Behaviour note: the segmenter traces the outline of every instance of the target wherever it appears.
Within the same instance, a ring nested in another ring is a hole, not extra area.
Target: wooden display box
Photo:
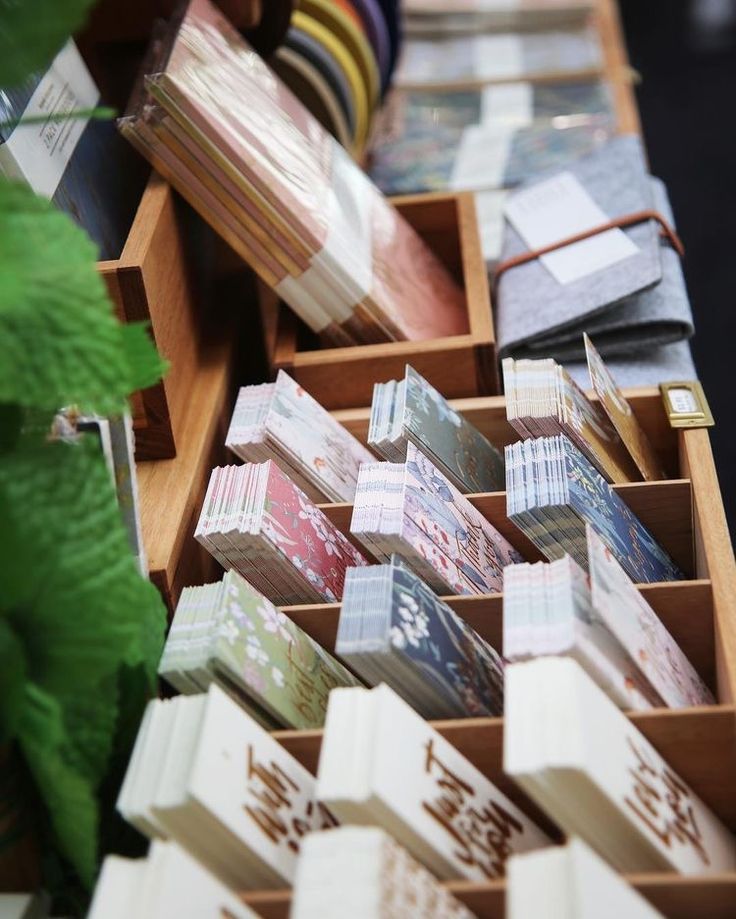
[[[465,290],[467,300],[468,330],[466,334],[439,339],[395,342],[338,348],[318,348],[314,338],[287,307],[281,307],[275,294],[263,284],[259,288],[267,351],[272,372],[283,368],[324,406],[332,410],[370,404],[374,380],[403,379],[405,364],[410,364],[448,398],[491,394],[499,391],[495,341],[487,274],[482,255],[473,194],[462,194],[405,196],[393,199],[402,214],[436,253]]]
[[[125,245],[118,259],[98,262],[98,270],[105,281],[121,321],[149,321],[152,338],[159,352],[169,363],[168,371],[160,382],[134,395],[132,405],[137,458],[143,460],[175,457],[183,433],[193,380],[196,375],[201,343],[200,293],[193,268],[195,239],[191,234],[192,219],[187,220],[186,208],[166,182],[156,174],[152,174],[145,188]]]
[[[660,482],[620,485],[615,489],[680,564],[690,580],[640,586],[642,592],[718,698],[715,706],[680,710],[665,709],[631,715],[632,721],[733,832],[736,828],[736,568],[706,429],[674,430],[669,426],[657,389],[628,390],[627,396],[636,414],[655,445],[671,478]],[[736,899],[736,872],[710,877],[684,877],[666,873],[633,874],[629,880],[669,919],[726,919],[733,916]],[[434,722],[437,729],[513,800],[534,817],[540,813],[520,789],[502,774],[503,718],[470,718]],[[498,446],[518,440],[518,435],[506,421],[503,397],[460,399],[452,404]],[[485,638],[499,649],[502,635],[502,596],[450,597],[445,600]],[[475,883],[460,881],[447,885],[481,919],[504,919],[505,882]],[[287,614],[327,649],[334,650],[339,610],[337,603],[286,607]],[[470,501],[532,561],[540,554],[505,516],[505,493],[470,495]],[[316,771],[322,731],[278,731],[273,735],[311,771]],[[287,919],[290,893],[279,891],[247,893],[243,898],[265,919]],[[370,409],[335,412],[344,425],[365,443]],[[344,532],[350,524],[351,505],[347,504],[320,505]]]

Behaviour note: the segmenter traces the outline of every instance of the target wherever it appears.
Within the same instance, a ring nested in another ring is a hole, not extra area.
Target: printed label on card
[[[531,249],[539,249],[606,223],[611,219],[595,202],[576,178],[570,172],[563,172],[528,189],[516,193],[508,199],[505,205],[505,216]],[[560,284],[569,284],[609,267],[637,253],[639,249],[621,229],[612,229],[542,256],[539,260]]]
[[[57,55],[47,73],[41,78],[22,115],[23,119],[39,119],[32,124],[20,124],[15,128],[5,144],[0,145],[0,174],[5,168],[12,175],[22,177],[37,194],[52,199],[88,122],[88,118],[69,117],[71,113],[92,108],[98,103],[99,93],[74,43],[70,40]]]

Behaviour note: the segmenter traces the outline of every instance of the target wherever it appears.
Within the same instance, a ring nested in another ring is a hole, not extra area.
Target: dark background
[[[679,231],[686,249],[684,267],[696,322],[693,351],[700,378],[717,422],[712,434],[715,457],[732,535],[736,535],[736,414],[733,403],[736,380],[736,0],[619,0],[631,64],[641,76],[637,97],[652,172],[662,178],[668,186]]]

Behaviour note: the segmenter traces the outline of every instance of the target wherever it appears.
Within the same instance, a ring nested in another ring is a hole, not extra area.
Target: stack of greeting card
[[[283,370],[279,370],[276,382],[240,388],[225,444],[243,461],[256,463],[274,459],[283,471],[314,501],[353,502],[360,464],[374,459],[371,453]]]
[[[337,686],[359,685],[357,680],[323,648],[234,571],[229,571],[220,583],[184,588],[175,612],[159,668],[159,674],[183,694],[202,693],[213,681],[229,692],[266,728],[316,729],[323,725],[329,691]],[[355,572],[372,569],[348,569]]]
[[[712,874],[736,870],[736,838],[575,661],[565,658],[546,658],[507,667],[504,733],[504,771],[527,791],[567,834],[579,835],[618,870],[627,872],[672,871],[687,874]]]
[[[615,129],[615,122],[606,114],[584,114],[567,118],[539,120],[520,125],[517,118],[489,117],[487,121],[460,128],[424,125],[406,128],[400,136],[391,140],[378,138],[373,149],[370,174],[381,190],[388,195],[443,190],[476,191],[513,188],[543,170],[564,168],[571,160],[595,150],[610,139]]]
[[[434,89],[446,87],[471,88],[488,83],[557,76],[570,79],[580,75],[589,76],[598,74],[602,67],[602,51],[597,35],[593,30],[583,28],[566,31],[545,31],[525,33],[475,31],[470,34],[458,36],[450,34],[427,37],[415,36],[406,42],[400,65],[395,76],[395,84],[400,87]]]
[[[172,841],[155,840],[145,858],[131,859],[109,854],[105,859],[95,889],[88,919],[169,919],[190,917],[194,919],[215,919],[219,917],[230,919],[257,919],[257,915],[231,890],[186,851]]]
[[[244,576],[257,590],[279,605],[337,600],[341,597],[346,567],[368,564],[366,560],[331,522],[281,470],[272,460],[261,464],[219,467],[213,470],[194,537],[228,570],[234,569]]]
[[[464,494],[504,490],[504,465],[503,454],[457,411],[453,409],[445,398],[411,367],[407,364],[404,380],[374,384],[368,440],[369,445],[386,460],[399,463],[406,459],[407,447],[410,442],[423,451],[429,460]]]
[[[408,35],[421,34],[443,34],[455,32],[466,33],[478,31],[491,31],[517,29],[534,30],[579,26],[585,23],[594,8],[593,0],[454,0],[451,4],[444,0],[405,0],[403,7],[405,18],[405,28]]]
[[[308,832],[334,825],[334,818],[315,800],[315,781],[312,775],[220,688],[212,684],[206,694],[151,701],[146,710],[117,803],[119,812],[146,836],[174,839],[225,883],[237,890],[284,887],[292,883],[301,838]]]
[[[437,879],[381,828],[352,826],[337,828],[327,833],[311,833],[302,844],[295,880],[290,919],[378,919],[473,919],[473,914],[439,883]]]
[[[342,601],[335,652],[371,686],[385,682],[425,718],[434,719],[470,716],[502,715],[503,709],[503,662],[498,653],[469,626],[396,556],[392,556],[390,564],[348,569]]]
[[[653,582],[685,579],[684,574],[618,495],[565,435],[526,440],[506,447],[507,515],[551,561],[567,553],[587,570],[586,522],[591,524],[607,547],[632,579],[637,582]]]
[[[391,554],[398,553],[439,594],[477,594],[501,592],[503,566],[524,560],[511,545],[419,450],[409,441],[405,463],[381,463],[365,464],[361,467],[350,530],[379,561],[387,561]]]
[[[633,481],[641,477],[624,443],[601,405],[588,399],[562,366],[551,359],[539,360],[516,360],[507,357],[502,363],[507,419],[523,439],[564,434],[609,482],[616,483]]]
[[[506,919],[624,919],[663,919],[662,915],[590,848],[578,838],[572,838],[566,845],[512,857],[508,862],[506,892]]]
[[[568,556],[549,564],[508,566],[504,571],[503,654],[508,661],[520,661],[546,655],[562,655],[574,658],[621,709],[645,710],[660,706],[683,707],[714,704],[713,696],[654,611],[591,527],[586,526],[589,576]]]
[[[464,295],[443,264],[340,146],[275,75],[210,0],[190,0],[164,39],[155,42],[144,66],[146,77],[131,103],[130,114],[120,122],[122,132],[179,192],[317,334],[330,343],[341,345],[392,340],[437,338],[467,332],[468,322]]]
[[[318,768],[317,798],[345,823],[382,826],[419,861],[441,879],[463,878],[481,882],[503,876],[508,856],[547,845],[549,840],[504,794],[388,686],[381,685],[373,689],[337,689],[331,694]]]

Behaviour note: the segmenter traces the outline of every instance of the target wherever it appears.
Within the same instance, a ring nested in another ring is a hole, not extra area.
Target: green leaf
[[[0,0],[0,87],[12,87],[19,83],[33,72],[46,67],[70,35],[75,32],[84,24],[87,12],[94,4],[96,0]]]
[[[77,404],[81,410],[107,415],[122,411],[129,393],[157,382],[165,368],[143,324],[121,324],[115,316],[104,284],[95,267],[96,251],[91,241],[69,218],[27,189],[0,179],[0,339],[3,343],[3,359],[0,363],[0,403],[16,403],[23,407],[54,410],[68,404]]]
[[[50,823],[62,853],[72,864],[85,885],[91,886],[96,872],[99,813],[93,784],[64,757],[65,729],[61,707],[52,696],[29,684],[26,691],[26,697],[19,735],[19,743],[32,776],[48,810]]]
[[[4,521],[0,533],[0,614],[22,641],[29,678],[51,692],[84,691],[124,665],[143,665],[152,687],[163,642],[166,616],[161,598],[151,583],[140,576],[129,549],[114,491],[104,460],[95,444],[83,442],[76,444],[61,443],[24,445],[11,454],[0,456],[0,511]]]

